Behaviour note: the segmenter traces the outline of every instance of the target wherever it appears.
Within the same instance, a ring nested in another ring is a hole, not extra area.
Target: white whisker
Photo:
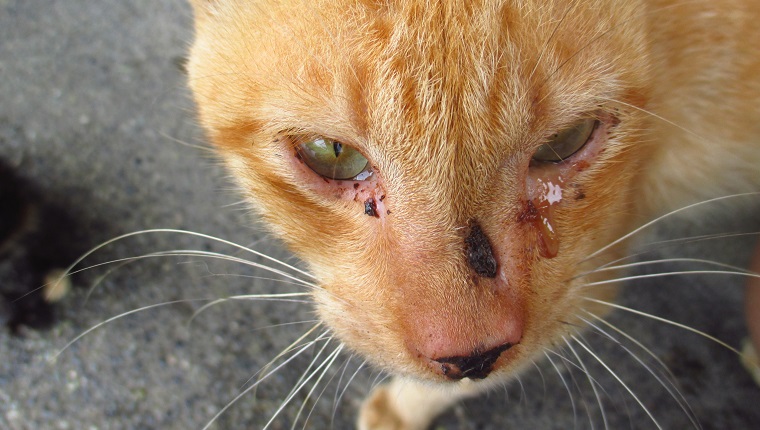
[[[259,384],[307,350],[312,347],[316,340],[305,345],[285,361],[264,375],[251,385],[242,391],[217,412],[205,425],[202,430],[208,430],[213,423],[233,405],[252,390],[254,390]]]
[[[161,137],[178,144],[192,149],[201,151],[207,153],[207,155],[217,156],[218,152],[213,148],[204,144],[193,144],[174,137],[163,131],[160,131],[159,134]]]
[[[283,323],[268,325],[269,326],[258,327],[251,329],[252,332],[277,328],[296,325],[320,323],[320,320],[305,320],[301,321],[298,321]]]
[[[319,322],[313,326],[279,353],[264,366],[247,380],[243,385],[244,386],[252,381],[257,375],[265,373],[272,364],[282,357],[299,347],[302,341],[312,334],[318,328],[323,324]],[[308,344],[312,345],[317,342],[326,338],[331,331],[326,330],[321,333],[313,340],[308,342]]]
[[[518,405],[522,403],[528,404],[527,403],[527,394],[523,383],[521,378],[519,374],[515,375],[514,374],[515,379],[520,387],[520,397],[518,400]]]
[[[666,123],[667,124],[677,128],[682,131],[702,141],[706,141],[706,138],[685,127],[678,124],[668,119],[649,110],[641,108],[632,104],[616,99],[612,98],[608,98],[601,96],[597,96],[599,99],[615,103],[617,103],[641,112]]]
[[[294,387],[287,396],[281,403],[277,410],[273,413],[268,422],[264,426],[261,430],[266,430],[273,423],[276,418],[309,381],[316,376],[323,367],[329,362],[333,355],[340,351],[340,346],[338,347],[323,360],[322,363],[315,367],[316,362],[328,346],[332,338],[330,338],[320,349],[313,359],[308,367],[304,371]]]
[[[543,396],[541,397],[546,397],[547,393],[547,387],[545,378],[543,372],[534,359],[530,359],[531,363],[538,373],[541,379],[543,392]]]
[[[243,207],[243,209],[247,209],[250,205],[250,201],[246,199],[241,199],[243,200],[240,200],[225,204],[223,207],[225,209],[233,209],[237,207]]]
[[[730,269],[732,274],[743,274],[757,276],[754,272],[732,265],[719,262],[712,260],[692,258],[668,258],[664,259],[652,260],[615,265],[606,265],[594,270],[578,274],[571,279],[579,278],[590,274],[636,267],[660,264],[681,263],[694,263],[703,264]]]
[[[573,428],[577,428],[577,408],[575,402],[574,397],[567,382],[562,373],[554,361],[552,360],[550,355],[544,350],[544,355],[555,370],[566,390],[570,401],[573,413]]]
[[[595,378],[585,372],[576,364],[571,360],[566,357],[562,354],[557,354],[562,360],[562,365],[567,370],[571,380],[579,395],[588,419],[591,430],[595,430],[594,420],[591,414],[591,410],[588,402],[573,371],[573,368],[579,370],[596,383]]]
[[[294,430],[297,422],[307,402],[311,397],[313,392],[319,385],[322,380],[344,348],[344,344],[340,344],[333,352],[330,356],[326,357],[324,367],[320,375],[314,383],[311,389],[307,394],[293,421],[291,428],[291,430]],[[303,426],[304,430],[320,398],[329,384],[329,380],[325,385],[320,393],[314,401],[312,407],[306,417]],[[330,380],[332,380],[332,376]]]
[[[578,364],[574,362],[570,359],[559,353],[550,349],[544,349],[544,352],[552,354],[558,357],[562,361],[565,366],[569,365],[581,372],[588,378],[590,378],[593,383],[601,387],[600,383],[582,367]]]
[[[314,339],[302,344],[301,342],[315,331],[322,323],[319,323],[303,334],[284,349],[274,358],[248,379],[241,387],[241,389],[256,377],[259,376],[257,381],[252,385],[257,385],[261,383],[262,380],[267,378],[272,372],[266,373],[277,360],[295,350],[303,346],[314,346],[319,342],[325,340],[327,341],[322,349],[323,351],[326,346],[332,340],[332,336],[329,336],[329,330],[324,331],[321,333]],[[256,399],[258,388],[255,388],[252,394],[254,402]]]
[[[651,351],[634,338],[608,322],[587,310],[583,310],[584,312],[626,338],[644,351],[659,364],[666,374],[668,379],[663,379],[648,365],[642,360],[632,351],[600,327],[583,317],[579,317],[590,326],[607,337],[612,340],[623,349],[653,376],[677,403],[692,424],[694,428],[701,429],[701,426],[697,420],[693,411],[690,407],[686,399],[680,391],[674,384],[675,378],[664,363]]]
[[[573,340],[580,346],[600,364],[606,369],[608,373],[620,383],[623,388],[630,394],[659,430],[663,430],[659,423],[654,417],[649,410],[632,390],[604,361],[579,339],[573,336]]]
[[[331,418],[331,428],[333,427],[334,419],[336,411],[338,407],[339,395],[341,391],[341,385],[345,376],[345,374],[348,369],[350,363],[353,358],[353,354],[349,354],[345,361],[340,367],[341,370],[339,378],[336,384],[335,392],[333,398],[333,404]]]
[[[57,360],[58,357],[75,343],[90,333],[101,327],[124,317],[137,313],[161,307],[175,304],[196,302],[214,300],[212,299],[184,299],[182,300],[177,300],[158,303],[138,308],[116,315],[101,322],[91,327],[80,334],[70,341],[53,356],[53,360]]]
[[[308,304],[312,303],[307,300],[293,300],[292,297],[307,297],[311,295],[308,293],[281,293],[277,294],[252,294],[232,296],[216,299],[211,302],[204,305],[193,313],[188,323],[192,323],[196,317],[213,306],[229,301],[236,300],[254,300],[267,301],[290,302]]]
[[[687,270],[683,271],[663,272],[658,273],[648,274],[633,275],[598,281],[589,282],[582,285],[583,288],[587,287],[612,284],[625,281],[671,276],[692,275],[704,275],[708,274],[713,275],[727,275],[742,276],[754,278],[760,278],[760,274],[744,271],[703,270]]]
[[[605,430],[609,429],[606,414],[602,400],[596,387],[597,386],[594,382],[590,377],[590,372],[589,372],[580,356],[575,350],[569,340],[563,336],[563,339],[572,353],[577,359],[579,364],[582,368],[584,372],[589,378],[589,382],[596,398],[599,406],[601,415]],[[572,338],[578,342],[574,335]]]
[[[295,281],[295,285],[303,286],[315,290],[323,291],[332,296],[335,300],[347,303],[345,299],[335,295],[329,291],[322,290],[319,285],[303,280],[288,273],[262,264],[224,254],[209,251],[189,250],[174,250],[170,251],[164,251],[147,255],[151,257],[160,256],[198,256],[232,262],[264,270],[281,276],[290,280]],[[246,276],[244,275],[229,275],[232,276]],[[250,277],[255,279],[257,277]]]
[[[597,250],[586,257],[579,262],[585,262],[597,256],[603,252],[620,243],[637,234],[651,226],[661,221],[674,215],[696,207],[702,206],[724,200],[749,196],[756,196],[760,195],[760,192],[749,192],[718,197],[691,204],[678,209],[673,210],[650,221],[617,239]]]
[[[375,377],[373,381],[370,386],[370,390],[374,390],[375,388],[381,384],[390,377],[392,376],[383,372],[379,371]]]
[[[618,309],[651,319],[686,330],[708,339],[730,350],[738,355],[742,354],[735,348],[720,340],[715,337],[686,325],[682,324],[663,318],[637,310],[624,306],[588,297],[583,297],[583,299],[592,302]]]
[[[312,359],[308,366],[305,368],[298,380],[285,398],[289,398],[295,395],[299,389],[297,388],[305,379],[312,377],[308,375],[311,370],[315,365],[319,358],[324,352],[332,341],[334,337],[330,336],[328,340],[316,354],[312,356]]]
[[[116,242],[132,237],[140,235],[156,234],[167,233],[185,235],[211,240],[252,254],[287,268],[314,280],[314,276],[307,272],[260,252],[224,239],[201,233],[183,230],[173,229],[147,229],[121,235],[106,241],[88,251],[80,257],[64,271],[68,274],[80,263],[85,259],[101,249]]]
[[[299,278],[287,272],[282,271],[266,265],[241,258],[235,257],[220,253],[208,251],[194,250],[171,250],[151,254],[151,256],[168,256],[191,257],[204,257],[242,264],[248,266],[265,270],[287,278],[307,287],[318,288],[315,284],[312,283]]]
[[[305,284],[302,282],[296,282],[291,280],[274,278],[270,277],[261,276],[247,275],[235,273],[227,273],[213,272],[207,269],[208,274],[204,277],[219,277],[232,278],[247,279],[261,281],[267,281],[273,284],[283,284],[289,286],[296,286],[303,287],[305,286],[313,289],[318,287],[310,285]]]
[[[126,264],[145,259],[169,257],[202,257],[218,259],[226,261],[238,263],[248,266],[265,270],[277,274],[293,281],[294,284],[312,288],[318,288],[318,286],[310,282],[303,280],[283,271],[255,262],[214,252],[194,250],[172,250],[168,251],[162,251],[136,256],[115,259],[91,265],[77,270],[72,269],[87,256],[82,257],[64,271],[64,273],[56,282],[55,286],[65,277],[96,268],[114,264],[122,264],[118,267],[108,271],[105,275],[97,279],[86,295],[85,303],[89,299],[96,286],[107,276],[114,270]],[[32,293],[40,288],[30,291],[27,295]]]
[[[334,428],[334,420],[337,409],[337,405],[339,404],[349,387],[351,383],[359,373],[366,366],[367,362],[365,359],[357,368],[356,370],[349,379],[345,386],[338,396],[333,408],[331,420],[331,427]]]
[[[627,253],[627,255],[604,264],[598,267],[599,269],[628,260],[671,246],[695,243],[703,241],[718,239],[724,239],[738,237],[743,237],[756,235],[760,235],[760,232],[746,232],[742,233],[722,233],[705,235],[701,235],[664,240],[661,240],[641,247],[645,249],[634,252]]]

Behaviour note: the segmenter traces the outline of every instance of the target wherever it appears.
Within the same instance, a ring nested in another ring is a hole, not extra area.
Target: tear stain
[[[544,209],[538,208],[539,218],[538,222],[539,240],[539,251],[541,256],[545,258],[553,258],[558,254],[559,246],[559,238],[555,229],[552,224],[554,208],[553,210],[554,205],[549,205]]]
[[[554,258],[558,254],[559,246],[559,238],[553,224],[554,204],[550,204],[547,200],[538,199],[536,203],[532,200],[527,200],[525,209],[518,218],[519,221],[528,223],[532,226],[538,237],[538,246],[539,254],[545,258]]]
[[[369,216],[379,218],[379,215],[377,211],[377,204],[374,198],[373,197],[369,197],[364,203],[364,213]]]

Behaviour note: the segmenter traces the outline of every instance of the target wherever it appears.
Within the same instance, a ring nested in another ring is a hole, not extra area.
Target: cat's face
[[[600,259],[584,259],[630,227],[638,191],[636,177],[647,154],[643,109],[647,99],[644,25],[639,21],[636,2],[603,0],[585,2],[547,1],[312,1],[276,2],[232,0],[196,1],[197,36],[190,63],[190,78],[204,127],[238,180],[275,233],[310,266],[321,288],[313,292],[321,317],[350,348],[384,368],[426,379],[443,380],[510,372],[575,328],[582,308],[594,308],[582,297],[602,294],[599,289],[581,288],[591,278],[576,276],[599,265]],[[486,354],[477,366],[466,360]]]

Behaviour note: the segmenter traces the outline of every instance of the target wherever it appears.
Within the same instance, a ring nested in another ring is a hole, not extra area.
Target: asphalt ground
[[[0,233],[0,429],[201,429],[226,405],[257,380],[257,373],[310,327],[314,318],[308,303],[229,299],[204,309],[212,300],[237,295],[303,291],[292,284],[264,279],[276,277],[250,265],[197,256],[156,255],[167,250],[210,251],[261,262],[242,251],[208,238],[165,232],[142,233],[104,246],[74,269],[116,261],[79,272],[68,278],[73,288],[60,298],[46,298],[39,286],[91,248],[118,236],[148,229],[176,229],[199,232],[239,243],[298,264],[259,228],[197,129],[183,70],[185,52],[191,36],[189,7],[182,1],[0,0],[0,219],[9,231]],[[760,392],[730,350],[685,330],[625,312],[616,312],[609,320],[649,348],[672,374],[631,341],[618,342],[588,331],[583,337],[606,365],[601,365],[578,344],[541,361],[503,389],[459,405],[436,422],[435,429],[642,429],[695,427],[690,415],[705,429],[760,429]],[[322,342],[288,363],[225,410],[211,427],[221,429],[262,429],[274,415],[270,428],[350,429],[362,396],[385,376],[361,366],[361,359],[340,355],[307,397],[321,370],[279,415],[275,413],[315,356],[320,364],[338,345]],[[736,276],[656,277],[629,282],[620,303],[692,326],[736,347],[746,335],[741,312],[742,279]],[[758,199],[735,199],[730,206],[710,207],[698,222],[681,216],[659,225],[641,239],[643,243],[694,235],[760,231]],[[705,258],[746,266],[755,236],[733,236],[660,247],[641,258],[687,257]],[[690,412],[685,412],[663,380],[674,380]],[[686,268],[674,263],[665,266],[639,268],[633,275]],[[101,323],[105,323],[78,340],[80,334]]]

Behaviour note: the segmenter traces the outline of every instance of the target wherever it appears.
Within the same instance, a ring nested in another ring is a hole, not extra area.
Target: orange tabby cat
[[[701,200],[760,188],[760,3],[756,0],[476,0],[472,1],[358,0],[194,0],[197,35],[188,69],[202,123],[227,164],[273,230],[310,268],[322,287],[312,293],[321,318],[347,346],[376,365],[403,377],[375,390],[361,411],[360,429],[421,429],[453,402],[503,381],[582,325],[580,309],[603,313],[605,308],[588,298],[610,299],[614,291],[583,286],[610,274],[587,274],[623,253],[621,247],[603,247],[657,214]]]

